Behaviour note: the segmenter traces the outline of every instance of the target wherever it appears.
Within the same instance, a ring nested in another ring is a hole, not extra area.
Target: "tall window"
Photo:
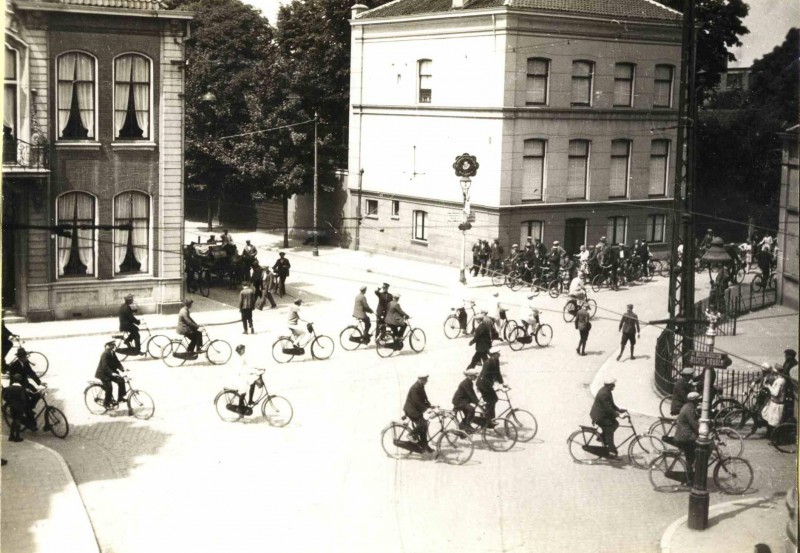
[[[528,239],[532,241],[543,238],[543,221],[525,221],[521,223],[520,244],[524,246]]]
[[[114,200],[114,217],[115,225],[129,224],[132,230],[114,229],[114,238],[115,272],[119,274],[134,273],[146,273],[149,269],[149,257],[150,197],[145,193],[134,191],[129,191],[117,195]]]
[[[611,161],[609,191],[609,197],[617,198],[622,197],[627,197],[628,192],[630,149],[630,141],[626,140],[613,140],[611,144]]]
[[[400,212],[400,201],[398,200],[393,200],[392,203],[392,210],[391,217],[394,218],[399,218]]]
[[[615,65],[614,88],[614,106],[620,106],[629,107],[633,105],[634,78],[635,72],[635,65],[628,63],[619,63]]]
[[[86,139],[95,137],[95,59],[87,54],[76,52],[70,52],[57,57],[57,87],[58,137],[62,139]]]
[[[670,140],[653,140],[651,144],[650,171],[649,188],[648,193],[652,196],[662,196],[666,194],[666,187],[668,175],[669,152]]]
[[[114,90],[114,137],[118,139],[149,139],[150,133],[150,61],[143,56],[134,54],[126,54],[115,59],[114,66],[115,83]]]
[[[654,79],[654,98],[653,103],[654,107],[671,107],[672,103],[673,76],[674,68],[670,65],[656,65]]]
[[[568,168],[567,199],[585,199],[587,190],[589,154],[589,141],[585,140],[573,140],[569,141]]]
[[[591,106],[593,76],[594,70],[594,63],[589,61],[579,61],[573,61],[572,68],[572,80],[571,105],[576,106]]]
[[[617,216],[608,218],[607,238],[611,244],[624,244],[626,241],[627,221],[627,217],[621,216]]]
[[[646,230],[646,240],[650,243],[661,243],[665,242],[665,223],[666,217],[662,214],[657,215],[650,215],[647,217]]]
[[[370,199],[366,199],[366,217],[373,218],[378,218],[378,200]]]
[[[16,157],[17,147],[14,139],[18,137],[18,116],[17,112],[18,84],[18,52],[7,46],[5,47],[4,92],[3,129],[3,162],[16,162]]]
[[[424,211],[415,211],[413,213],[413,239],[420,241],[427,241],[427,213]]]
[[[432,61],[424,59],[418,61],[418,76],[419,90],[418,103],[431,103],[432,97]]]
[[[524,163],[522,196],[522,200],[541,200],[543,192],[545,175],[545,165],[546,141],[535,139],[534,140],[524,140],[523,164]]]
[[[526,100],[526,105],[543,105],[547,104],[548,83],[549,75],[549,60],[541,58],[528,58],[527,63]]]
[[[69,237],[59,236],[57,240],[57,263],[59,276],[90,276],[94,274],[95,260],[95,230],[91,228],[79,229],[83,225],[95,225],[95,198],[89,194],[81,192],[69,192],[57,198],[57,220],[59,225],[66,225],[71,234]]]

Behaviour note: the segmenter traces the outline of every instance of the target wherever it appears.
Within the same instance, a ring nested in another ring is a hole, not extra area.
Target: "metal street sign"
[[[448,210],[447,215],[448,216],[447,221],[449,223],[459,223],[463,222],[464,216],[463,211],[452,211]]]
[[[726,368],[726,363],[723,354],[715,352],[707,352],[694,350],[690,350],[686,356],[685,362],[689,365],[718,368]]]
[[[476,157],[467,153],[457,156],[453,166],[456,176],[467,178],[475,176],[479,167]]]

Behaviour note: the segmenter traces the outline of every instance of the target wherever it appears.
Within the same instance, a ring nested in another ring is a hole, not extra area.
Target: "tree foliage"
[[[800,106],[798,99],[800,95],[800,30],[793,28],[788,32],[784,42],[762,58],[753,62],[747,102],[749,106],[765,110],[782,120],[787,127],[797,123]]]

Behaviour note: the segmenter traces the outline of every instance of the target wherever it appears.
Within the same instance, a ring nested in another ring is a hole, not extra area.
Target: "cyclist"
[[[761,248],[757,255],[757,262],[763,276],[764,287],[766,287],[771,275],[772,262],[773,258],[769,245],[765,244]]]
[[[526,317],[522,319],[523,324],[526,334],[533,336],[537,333],[540,326],[540,312],[534,305],[533,301],[530,301],[527,308]],[[533,296],[529,296],[527,300],[532,300]]]
[[[24,441],[21,435],[21,424],[24,423],[26,427],[35,430],[36,426],[35,420],[32,414],[32,410],[29,405],[28,396],[23,384],[24,378],[19,374],[11,375],[10,386],[2,388],[2,399],[10,419],[10,432],[9,441],[16,442]]]
[[[142,322],[135,317],[132,308],[134,297],[131,293],[124,297],[124,302],[120,307],[118,314],[119,322],[119,331],[128,333],[125,343],[130,349],[132,340],[133,346],[137,355],[141,355],[141,346],[140,335],[138,325]]]
[[[687,396],[687,402],[682,406],[675,423],[676,429],[673,441],[676,446],[684,452],[687,463],[687,474],[689,482],[693,482],[694,475],[695,453],[696,444],[699,434],[699,422],[697,416],[698,405],[702,396],[696,392],[690,392]]]
[[[534,249],[539,260],[541,262],[546,258],[547,254],[547,249],[542,242],[540,238],[536,238],[534,242]]]
[[[105,394],[103,405],[106,409],[110,409],[114,407],[119,403],[123,402],[126,392],[126,388],[124,379],[119,373],[125,370],[114,352],[116,345],[114,341],[108,341],[105,345],[104,351],[102,352],[98,366],[96,370],[95,377],[101,381]],[[112,382],[116,382],[118,386],[117,402],[113,402],[112,397]]]
[[[16,358],[7,367],[10,377],[18,376],[21,384],[25,390],[27,395],[27,406],[29,419],[33,425],[28,425],[32,430],[36,430],[35,426],[34,411],[36,405],[40,397],[39,390],[45,386],[30,365],[27,352],[23,347],[17,349]]]
[[[402,339],[403,334],[407,325],[406,321],[410,316],[405,312],[403,310],[399,303],[400,294],[395,294],[393,300],[389,303],[385,319],[387,325],[392,331],[395,341]]]
[[[7,371],[6,361],[5,361],[8,354],[13,346],[12,338],[17,336],[10,332],[3,321],[0,324],[2,328],[2,346],[1,350],[2,360],[2,372],[4,375]]]
[[[473,338],[470,340],[469,345],[475,345],[475,352],[467,368],[468,369],[474,368],[478,363],[486,360],[492,347],[492,343],[493,323],[488,316],[488,311],[484,309],[474,318],[478,321],[475,327]]]
[[[547,259],[551,273],[554,277],[558,275],[560,264],[562,252],[564,251],[559,245],[559,241],[554,241],[551,249],[547,255]]]
[[[292,335],[292,340],[295,346],[296,347],[302,349],[310,341],[311,337],[307,329],[308,321],[303,320],[300,316],[300,307],[302,304],[302,299],[296,299],[293,304],[289,306],[288,323],[288,327]],[[306,323],[303,325],[299,324],[301,323]]]
[[[465,378],[459,385],[452,399],[453,406],[456,411],[460,411],[465,417],[458,427],[465,431],[469,431],[471,422],[474,418],[476,406],[480,404],[476,386],[478,371],[475,369],[468,369],[463,372]]]
[[[246,347],[241,344],[236,346],[235,350],[239,357],[238,358],[240,365],[238,375],[238,383],[239,405],[238,407],[240,414],[245,414],[247,408],[253,404],[253,400],[254,392],[260,376],[264,373],[264,369],[255,368],[251,366],[245,354]],[[247,403],[244,402],[247,395]]]
[[[180,310],[178,316],[177,334],[185,336],[190,340],[187,349],[189,353],[194,354],[196,349],[202,349],[202,333],[199,329],[199,324],[195,322],[189,313],[194,301],[190,298],[184,299],[184,305]]]
[[[569,296],[577,305],[579,302],[583,302],[586,298],[585,282],[584,280],[583,273],[581,273],[571,280],[569,288]]]
[[[694,368],[686,366],[682,369],[679,377],[674,384],[672,394],[672,399],[670,407],[670,414],[676,416],[679,414],[681,409],[686,402],[688,394],[693,391],[692,378],[694,374]]]
[[[710,246],[712,241],[714,237],[712,229],[707,229],[706,235],[703,238],[698,245],[698,251],[706,250]]]
[[[612,393],[616,384],[616,379],[607,377],[604,381],[604,386],[600,389],[595,397],[590,413],[591,421],[602,429],[602,440],[611,457],[617,458],[617,451],[614,440],[614,434],[619,425],[616,419],[620,413],[626,413],[627,411],[617,406],[614,402]]]
[[[425,389],[429,376],[427,372],[420,372],[416,381],[410,388],[403,409],[405,414],[412,422],[414,427],[414,431],[422,449],[430,453],[435,452],[428,444],[428,422],[424,416],[426,411],[431,408]]]
[[[580,245],[579,262],[579,271],[585,274],[589,272],[589,261],[591,256],[591,252],[587,249],[585,245]]]
[[[364,325],[364,335],[362,338],[362,342],[366,344],[370,342],[370,334],[371,322],[369,316],[373,311],[369,305],[365,295],[368,286],[361,286],[359,292],[355,298],[353,313],[353,317],[362,321]]]
[[[500,362],[499,364],[500,351],[498,347],[492,347],[489,352],[489,356],[483,364],[478,380],[477,387],[481,394],[485,403],[485,412],[487,421],[490,426],[495,426],[492,421],[495,417],[495,405],[498,401],[498,397],[494,389],[494,383],[496,382],[502,385],[505,389],[509,388],[503,383],[503,377],[500,371]]]

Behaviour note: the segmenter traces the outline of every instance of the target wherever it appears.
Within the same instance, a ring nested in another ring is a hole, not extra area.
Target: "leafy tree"
[[[798,115],[800,111],[798,100],[800,93],[798,85],[800,81],[800,30],[793,28],[788,33],[783,43],[775,48],[761,59],[754,61],[750,79],[750,89],[748,95],[748,105],[755,108],[766,110],[782,121],[786,127],[798,122]]]

